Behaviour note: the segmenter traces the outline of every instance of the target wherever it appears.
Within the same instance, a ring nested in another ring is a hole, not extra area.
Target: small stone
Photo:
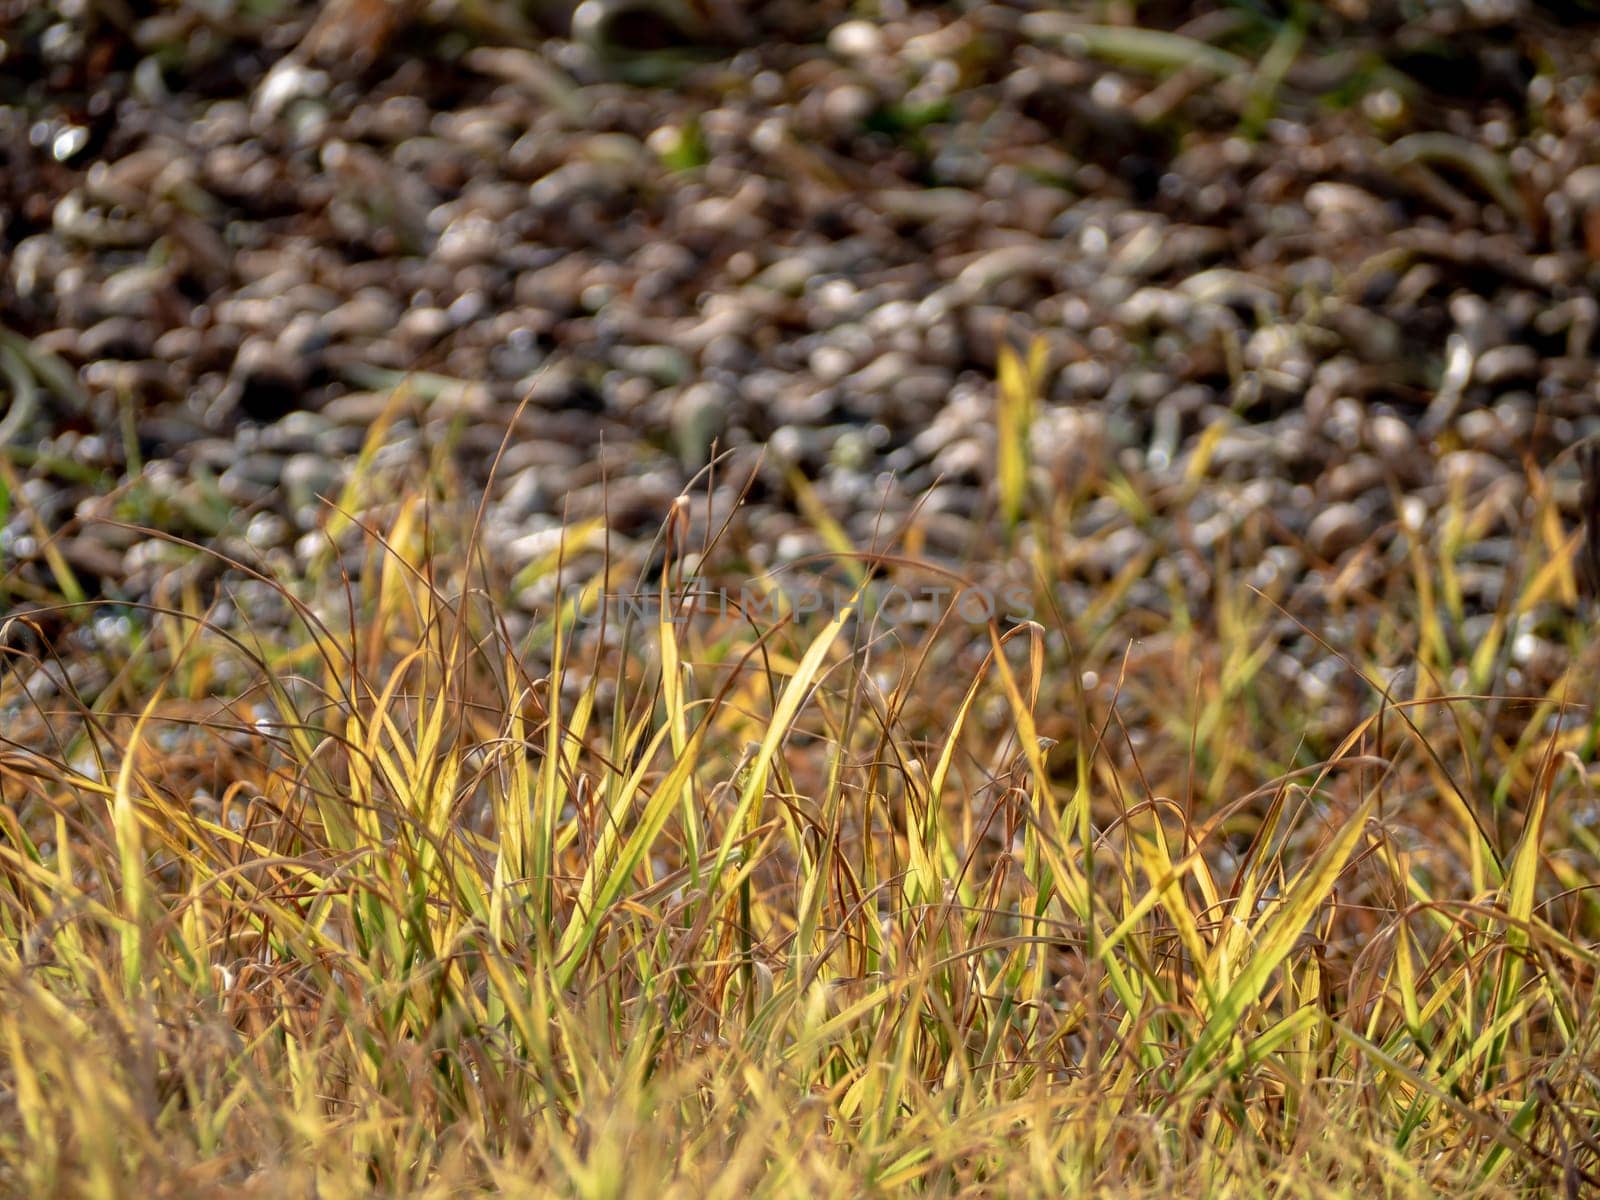
[[[1323,561],[1332,562],[1346,551],[1362,543],[1371,534],[1371,523],[1366,512],[1355,503],[1341,502],[1326,507],[1313,518],[1306,532],[1306,541],[1312,553]]]
[[[445,308],[431,306],[420,306],[409,310],[400,317],[396,331],[405,340],[420,345],[433,343],[447,335],[455,325]]]
[[[275,455],[254,453],[239,458],[223,472],[217,483],[218,490],[229,500],[237,504],[253,504],[265,502],[273,496],[281,480],[282,460]]]
[[[1537,378],[1539,363],[1538,355],[1530,346],[1515,344],[1494,347],[1483,352],[1475,364],[1473,375],[1475,381],[1491,388],[1501,388],[1513,383],[1524,383]]]
[[[1382,224],[1382,207],[1378,199],[1369,192],[1350,184],[1324,181],[1311,185],[1305,192],[1305,208],[1322,223],[1334,228],[1351,222],[1376,225]]]
[[[122,269],[106,279],[98,294],[98,303],[103,311],[116,316],[149,318],[156,315],[163,302],[169,300],[173,275],[169,267],[141,265]]]
[[[284,453],[306,452],[319,447],[323,440],[337,433],[334,424],[324,413],[301,410],[288,414],[262,431],[260,444],[264,449]]]
[[[884,40],[882,30],[877,26],[865,20],[848,20],[834,27],[828,34],[827,45],[832,52],[844,58],[861,59],[876,57],[884,51]]]
[[[309,68],[288,56],[279,60],[263,79],[253,98],[253,108],[258,119],[264,122],[273,122],[290,103],[298,99],[315,98],[326,94],[331,82],[326,72]]]
[[[768,289],[783,295],[799,296],[816,273],[816,266],[809,258],[799,255],[780,259],[759,273],[753,282],[755,286]]]
[[[1329,469],[1324,479],[1325,490],[1329,498],[1336,501],[1344,501],[1356,499],[1368,491],[1381,487],[1385,478],[1384,468],[1376,459],[1367,455],[1357,455]]]
[[[857,84],[843,84],[829,89],[825,95],[822,104],[823,119],[836,135],[847,135],[857,132],[872,113],[877,104],[875,96],[866,88]]]
[[[252,517],[245,530],[245,540],[254,550],[264,550],[283,545],[289,538],[290,530],[288,525],[277,513],[263,512]]]
[[[660,385],[671,386],[683,383],[693,372],[693,363],[683,351],[669,345],[650,344],[626,349],[618,353],[618,365],[631,373],[642,376]]]
[[[1439,460],[1439,471],[1448,483],[1473,491],[1486,487],[1507,475],[1510,471],[1498,457],[1478,450],[1456,450],[1441,456]]]
[[[726,432],[734,401],[731,391],[723,385],[712,382],[698,382],[684,389],[674,400],[671,412],[672,432],[680,463],[686,471],[696,471],[708,462],[713,444]]]
[[[956,290],[970,300],[985,299],[1004,282],[1019,278],[1048,277],[1060,259],[1060,250],[1043,243],[1007,245],[987,252],[963,268],[955,282]]]
[[[177,327],[162,333],[155,341],[152,348],[153,356],[169,363],[195,359],[201,352],[204,344],[204,336],[200,330],[184,327]]]
[[[365,428],[380,418],[393,402],[392,393],[380,391],[358,391],[336,397],[323,406],[321,413],[341,428]]]
[[[1393,466],[1410,460],[1417,452],[1417,438],[1408,424],[1390,413],[1378,413],[1368,419],[1365,431],[1367,444],[1381,460]]]
[[[331,338],[370,337],[379,336],[393,329],[400,315],[400,307],[391,294],[378,287],[362,288],[357,294],[322,317],[323,327]]]
[[[171,457],[184,448],[202,440],[205,436],[205,429],[196,421],[185,419],[180,415],[149,414],[140,417],[137,424],[137,436],[141,453],[147,457],[162,458]]]
[[[1569,173],[1562,184],[1562,190],[1575,204],[1584,209],[1600,206],[1600,166],[1592,165],[1579,168]]]
[[[153,331],[147,323],[128,317],[114,316],[101,321],[84,331],[78,336],[76,350],[81,357],[88,360],[111,358],[120,359],[145,359],[153,353],[154,340]]]
[[[298,514],[303,509],[322,506],[318,496],[335,501],[343,472],[338,462],[316,453],[297,453],[286,459],[281,470],[281,481],[291,512]]]
[[[1475,450],[1491,452],[1504,445],[1506,432],[1496,413],[1490,410],[1476,409],[1463,414],[1456,420],[1455,429],[1465,446]]]
[[[837,383],[852,371],[855,365],[854,356],[838,345],[826,344],[817,348],[809,357],[808,366],[819,381],[825,384]]]
[[[496,258],[500,249],[500,241],[494,223],[476,212],[459,217],[451,222],[440,235],[435,251],[435,258],[454,269],[478,263],[490,262]]]

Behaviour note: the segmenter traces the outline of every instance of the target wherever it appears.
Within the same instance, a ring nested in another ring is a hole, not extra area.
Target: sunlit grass
[[[219,629],[194,590],[151,612],[96,695],[24,696],[40,660],[72,654],[8,631],[0,776],[0,1191],[31,1195],[457,1195],[480,1191],[597,1196],[1175,1194],[1365,1196],[1552,1194],[1594,1187],[1597,812],[1586,765],[1593,743],[1564,533],[1550,488],[1535,479],[1520,559],[1486,639],[1465,642],[1458,557],[1490,516],[1464,494],[1378,575],[1327,577],[1316,613],[1300,607],[1293,578],[1250,577],[1258,530],[1216,547],[1199,581],[1136,558],[1074,608],[1058,585],[1080,575],[1070,513],[1028,491],[1021,420],[1001,444],[1002,503],[1032,577],[1031,621],[891,620],[868,604],[872,582],[915,567],[877,549],[832,576],[860,606],[787,619],[670,618],[680,591],[739,557],[737,523],[699,545],[683,507],[651,562],[606,561],[583,529],[539,563],[491,563],[441,464],[406,490],[367,458],[328,522],[329,547],[365,547],[359,577],[343,579],[331,548],[304,579],[270,579],[293,621]],[[504,597],[559,575],[567,598],[638,585],[658,593],[661,619],[602,625],[570,609],[519,622]],[[1122,476],[1085,480],[1080,497],[1156,522],[1208,481],[1203,453],[1175,495]],[[1568,638],[1570,664],[1542,675],[1502,649],[1530,628]],[[1289,661],[1294,642],[1319,645],[1337,674],[1312,675]],[[831,549],[844,534],[819,507],[813,522]]]

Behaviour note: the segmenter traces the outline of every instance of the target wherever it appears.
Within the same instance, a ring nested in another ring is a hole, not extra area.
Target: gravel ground
[[[453,439],[467,481],[479,483],[519,400],[532,400],[494,486],[487,537],[511,562],[545,544],[560,518],[606,517],[617,547],[648,538],[715,445],[734,451],[721,480],[762,462],[746,508],[747,543],[774,561],[816,549],[789,467],[862,545],[921,503],[926,552],[960,562],[995,558],[994,379],[998,346],[1040,335],[1050,347],[1049,391],[1031,434],[1036,489],[1063,496],[1120,471],[1153,496],[1173,493],[1204,444],[1209,484],[1143,524],[1104,497],[1072,508],[1069,577],[1088,589],[1143,552],[1173,561],[1199,595],[1213,547],[1246,545],[1259,570],[1313,579],[1324,608],[1330,578],[1353,593],[1391,569],[1395,540],[1463,496],[1490,513],[1463,586],[1468,612],[1492,612],[1526,507],[1526,470],[1600,427],[1594,397],[1600,240],[1600,27],[1586,7],[1500,0],[1422,5],[1352,0],[1321,6],[1150,4],[1073,5],[591,0],[581,5],[329,3],[125,5],[0,0],[0,364],[10,408],[0,424],[23,494],[0,534],[0,563],[13,604],[49,591],[41,522],[92,595],[148,599],[177,561],[161,544],[94,519],[113,515],[291,567],[317,552],[317,526],[396,378],[416,371],[392,455]],[[1159,570],[1145,599],[1164,604]]]

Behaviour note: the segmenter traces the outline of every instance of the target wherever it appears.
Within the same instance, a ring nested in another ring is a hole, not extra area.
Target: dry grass
[[[1548,487],[1535,480],[1526,544],[1486,638],[1463,640],[1456,562],[1488,507],[1464,496],[1377,576],[1329,572],[1320,614],[1287,613],[1291,580],[1250,586],[1251,534],[1215,550],[1200,592],[1171,585],[1165,615],[1132,597],[1149,561],[1096,584],[1093,604],[1066,612],[1036,591],[1036,622],[927,628],[828,614],[758,626],[731,617],[620,630],[550,621],[514,638],[496,607],[508,581],[473,554],[474,516],[443,501],[437,476],[405,498],[372,468],[344,504],[381,525],[332,531],[368,553],[353,583],[334,568],[272,584],[295,618],[270,631],[224,634],[194,595],[141,615],[102,687],[29,705],[21,684],[83,650],[23,643],[14,623],[1,699],[16,716],[0,757],[0,1146],[0,1193],[37,1196],[350,1195],[755,1195],[1472,1196],[1582,1194],[1597,1186],[1596,810],[1587,767],[1596,729],[1574,653],[1546,676],[1510,665],[1516,635],[1562,621],[1574,598],[1571,550]],[[1017,521],[1020,551],[1045,580],[1077,572],[1069,508],[1107,495],[1160,519],[1183,499],[1099,476]],[[1310,678],[1284,647],[1315,635],[1344,660],[1338,678]],[[578,546],[520,574],[601,583]],[[682,581],[685,524],[649,578],[670,600]],[[1019,517],[1026,490],[1009,484],[1005,519]],[[738,557],[734,530],[704,558]]]

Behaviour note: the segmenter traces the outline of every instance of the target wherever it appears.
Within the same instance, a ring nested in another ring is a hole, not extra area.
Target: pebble
[[[1466,448],[1491,454],[1505,449],[1510,439],[1508,429],[1493,410],[1473,410],[1462,415],[1456,422],[1456,431]]]
[[[736,400],[730,389],[720,384],[706,381],[691,384],[674,398],[670,418],[675,446],[680,461],[686,472],[697,470],[708,462],[713,444],[726,433]]]
[[[365,338],[376,337],[394,328],[400,316],[401,307],[391,293],[379,288],[369,287],[361,289],[353,296],[326,313],[322,319],[322,326],[331,339]]]
[[[1341,502],[1332,504],[1314,515],[1306,531],[1306,543],[1312,554],[1325,562],[1335,561],[1346,551],[1362,543],[1373,531],[1373,523],[1366,511],[1354,503]]]
[[[298,515],[302,510],[325,507],[318,498],[337,503],[340,482],[345,472],[341,461],[316,453],[295,453],[282,462],[280,473],[281,485],[291,512]]]
[[[827,44],[830,50],[842,57],[852,59],[863,59],[872,58],[882,54],[884,47],[883,33],[879,27],[865,20],[849,20],[838,24],[828,33]]]
[[[1479,491],[1508,476],[1508,469],[1497,456],[1478,450],[1454,450],[1441,455],[1438,463],[1440,474],[1448,483],[1463,487],[1470,493]]]
[[[259,551],[283,545],[290,539],[290,526],[276,513],[262,512],[252,517],[245,531],[245,540],[254,549]]]
[[[326,72],[308,67],[287,57],[278,61],[265,77],[257,89],[252,104],[254,115],[264,126],[277,120],[292,101],[301,99],[320,97],[326,93],[330,85],[330,77]]]
[[[1592,165],[1577,168],[1566,175],[1561,188],[1562,192],[1583,209],[1591,209],[1600,207],[1600,166]]]
[[[400,317],[396,326],[396,331],[400,337],[415,346],[426,346],[444,337],[456,326],[447,310],[434,306],[418,306],[407,310]]]
[[[1539,356],[1530,346],[1512,344],[1493,347],[1484,351],[1478,358],[1473,369],[1473,379],[1486,387],[1501,389],[1512,383],[1524,383],[1537,378],[1539,367]]]
[[[266,502],[272,497],[280,481],[282,462],[276,455],[248,454],[239,458],[226,468],[217,482],[217,487],[224,497],[236,504],[248,505]]]
[[[1304,203],[1307,211],[1334,230],[1352,227],[1382,228],[1386,223],[1380,201],[1369,192],[1352,184],[1326,181],[1313,184],[1306,190]]]
[[[1382,487],[1387,473],[1381,463],[1368,455],[1357,455],[1331,468],[1324,477],[1324,489],[1330,500],[1345,501],[1356,499],[1367,492]]]
[[[668,345],[644,345],[624,350],[618,354],[618,365],[624,369],[645,377],[655,383],[669,386],[683,383],[693,371],[693,363],[683,351]]]
[[[1418,449],[1417,439],[1409,424],[1390,413],[1377,413],[1370,416],[1366,422],[1364,431],[1366,443],[1381,460],[1392,468],[1412,463]]]
[[[139,359],[150,357],[154,351],[154,331],[149,323],[128,317],[113,316],[99,322],[77,335],[75,351],[80,357],[90,360],[106,358]]]
[[[824,96],[822,106],[823,117],[829,129],[839,136],[847,136],[858,132],[877,107],[877,99],[868,88],[855,83],[845,83],[827,90]]]

